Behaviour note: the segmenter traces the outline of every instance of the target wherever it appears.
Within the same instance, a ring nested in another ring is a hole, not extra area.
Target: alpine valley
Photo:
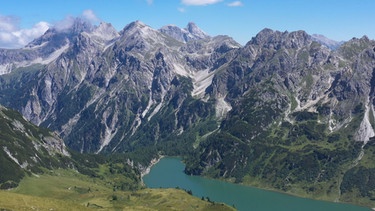
[[[183,157],[186,164],[185,173],[206,176],[317,199],[346,202],[375,208],[375,42],[365,36],[340,43],[332,41],[320,35],[310,35],[303,31],[283,32],[264,29],[243,46],[228,36],[210,36],[190,22],[185,29],[170,25],[157,30],[139,21],[128,24],[119,33],[108,22],[96,26],[77,18],[71,27],[63,29],[53,28],[21,49],[0,49],[0,105],[19,111],[23,115],[15,120],[6,115],[11,109],[1,108],[2,117],[7,123],[2,126],[1,150],[2,169],[17,165],[24,172],[36,174],[43,169],[74,169],[88,176],[106,178],[103,172],[114,172],[114,166],[121,166],[125,190],[139,189],[140,174],[146,172],[152,160],[158,159],[162,155]],[[28,137],[30,150],[25,150],[21,144],[6,143],[16,139],[3,136],[3,128],[11,128],[16,135]],[[22,178],[21,172],[15,180],[1,177],[2,187],[15,187]],[[40,127],[29,126],[25,119]],[[43,158],[47,156],[53,156],[47,163]],[[37,162],[41,163],[37,170],[33,170]]]

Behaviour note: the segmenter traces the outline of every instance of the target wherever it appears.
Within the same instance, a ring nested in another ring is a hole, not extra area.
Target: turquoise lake
[[[146,186],[150,188],[172,188],[179,187],[188,190],[192,190],[194,196],[201,198],[202,196],[209,197],[211,201],[219,202],[223,202],[231,206],[235,206],[239,211],[303,211],[370,211],[371,209],[353,205],[321,201],[296,197],[285,194],[250,187],[217,180],[209,179],[198,176],[190,176],[183,173],[185,166],[181,161],[181,159],[173,157],[162,158],[156,165],[154,165],[151,169],[150,173],[144,176],[143,180]]]

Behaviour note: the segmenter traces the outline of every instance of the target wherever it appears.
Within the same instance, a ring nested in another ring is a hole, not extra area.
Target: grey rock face
[[[66,165],[65,164],[63,159],[59,161],[58,156],[65,158],[65,162],[69,160],[70,155],[62,139],[59,138],[54,134],[45,129],[41,129],[28,122],[17,112],[6,108],[0,105],[0,121],[3,126],[2,131],[1,149],[3,152],[1,156],[3,160],[5,159],[11,162],[11,166],[16,166],[16,168],[35,173],[41,167],[48,168]],[[4,172],[4,176],[10,173],[8,172]]]
[[[56,57],[41,65],[32,64],[25,69],[34,69],[35,76],[32,83],[24,74],[30,73],[21,71],[21,78],[27,86],[22,86],[22,91],[28,96],[22,97],[21,102],[9,101],[9,97],[3,98],[5,104],[21,111],[25,117],[37,124],[51,128],[61,135],[69,146],[81,152],[94,152],[124,150],[126,145],[137,139],[148,129],[162,127],[160,122],[163,117],[163,113],[170,112],[171,119],[168,125],[163,124],[163,134],[180,134],[194,124],[215,113],[211,103],[198,100],[205,97],[205,89],[209,86],[214,72],[235,54],[227,55],[241,46],[229,37],[221,36],[211,38],[205,34],[191,22],[185,30],[192,42],[187,44],[154,29],[139,21],[128,24],[121,32],[117,33],[110,24],[103,23],[96,27],[87,25],[78,20],[71,28],[61,31],[50,29],[45,35],[29,44],[29,48],[42,48],[46,46],[66,46]],[[155,131],[145,142],[157,142],[162,139],[159,131]],[[13,78],[13,74],[5,75],[3,91],[16,88],[5,79],[8,77]],[[186,107],[188,102],[197,100],[198,107]],[[9,50],[4,57],[11,61]],[[205,39],[202,43],[199,39]]]
[[[192,40],[198,40],[210,38],[210,36],[208,35],[198,27],[195,23],[191,22],[189,22],[186,28],[182,29],[176,26],[170,25],[165,26],[158,30],[161,32],[179,41],[184,42],[188,42]]]
[[[356,38],[342,44],[334,50],[327,40],[318,39],[303,31],[285,32],[263,29],[243,47],[228,36],[209,37],[191,22],[184,30],[171,25],[156,30],[139,21],[128,24],[122,31],[116,32],[110,24],[103,23],[98,26],[91,26],[78,21],[72,28],[60,31],[52,29],[22,50],[0,50],[0,66],[3,74],[0,78],[0,103],[20,111],[28,120],[56,131],[72,149],[82,152],[103,153],[145,151],[160,152],[170,155],[184,155],[188,156],[186,172],[190,174],[204,174],[215,177],[227,177],[241,183],[244,178],[254,178],[269,184],[274,188],[286,191],[301,190],[307,194],[326,193],[338,194],[338,199],[348,188],[352,172],[358,167],[366,170],[367,166],[361,166],[361,160],[373,160],[375,129],[374,92],[375,82],[375,42],[366,37]],[[53,140],[45,140],[48,146],[57,146]],[[373,193],[361,190],[366,196]],[[338,177],[342,182],[336,183]]]
[[[245,138],[251,140],[261,136],[276,121],[294,122],[293,113],[304,111],[318,112],[322,106],[327,108],[321,120],[327,124],[330,131],[337,131],[351,121],[351,113],[358,104],[349,103],[357,99],[365,105],[371,105],[373,92],[371,87],[373,67],[373,41],[363,38],[349,41],[334,51],[319,43],[304,31],[282,32],[264,29],[243,47],[229,37],[223,36],[210,37],[191,22],[184,30],[174,26],[167,26],[157,31],[139,21],[128,24],[122,31],[118,32],[109,24],[103,23],[97,27],[77,19],[71,28],[62,30],[51,29],[23,49],[15,51],[9,50],[1,50],[1,63],[8,68],[4,73],[19,69],[20,73],[16,76],[11,73],[2,77],[1,102],[22,112],[25,117],[37,124],[48,127],[58,132],[71,147],[82,152],[94,152],[124,150],[145,133],[149,133],[144,144],[152,144],[166,139],[165,134],[179,135],[198,123],[210,119],[229,121],[234,115],[245,112],[250,95],[254,108],[269,108],[274,112],[269,119],[267,115],[259,119],[261,127],[254,128],[251,137]],[[26,94],[11,100],[5,92],[15,90]],[[162,123],[167,113],[169,117],[168,123]],[[38,63],[39,55],[43,61]],[[17,79],[19,84],[12,84]],[[32,78],[25,76],[33,74]]]
[[[313,40],[322,44],[323,45],[324,45],[333,50],[334,50],[338,49],[341,45],[341,44],[345,43],[342,41],[338,41],[332,40],[328,38],[323,35],[317,34],[313,34],[312,37]]]

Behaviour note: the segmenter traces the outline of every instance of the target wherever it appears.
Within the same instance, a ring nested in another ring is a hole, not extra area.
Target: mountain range
[[[320,199],[342,201],[371,206],[375,197],[374,158],[375,115],[374,110],[375,42],[365,36],[338,43],[316,35],[312,36],[303,31],[285,32],[264,29],[243,46],[228,36],[210,36],[190,22],[184,30],[171,24],[158,30],[138,21],[128,24],[119,33],[108,22],[95,26],[77,18],[72,27],[64,30],[53,28],[21,49],[0,49],[0,104],[19,111],[28,120],[37,125],[52,130],[64,140],[66,146],[74,151],[82,153],[109,154],[122,153],[132,155],[133,159],[145,165],[160,154],[183,156],[187,165],[185,173],[203,175]]]

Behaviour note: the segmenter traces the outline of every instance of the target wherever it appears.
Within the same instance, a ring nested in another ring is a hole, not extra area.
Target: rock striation
[[[232,179],[238,182],[261,181],[276,189],[292,192],[298,189],[308,195],[323,192],[331,199],[342,199],[348,201],[352,192],[358,189],[362,195],[372,197],[371,178],[362,183],[349,183],[351,178],[358,176],[358,172],[372,172],[375,167],[367,161],[372,159],[375,119],[374,107],[375,67],[375,42],[366,37],[356,38],[340,44],[332,42],[320,36],[312,36],[303,31],[285,32],[263,29],[243,47],[228,36],[209,36],[191,22],[185,29],[169,25],[157,30],[139,21],[128,24],[119,33],[107,22],[94,27],[78,18],[70,29],[51,29],[23,49],[0,51],[0,103],[18,110],[29,120],[38,125],[50,128],[60,135],[68,146],[77,151],[95,153],[134,152],[145,149],[167,155],[187,155],[187,173]]]

